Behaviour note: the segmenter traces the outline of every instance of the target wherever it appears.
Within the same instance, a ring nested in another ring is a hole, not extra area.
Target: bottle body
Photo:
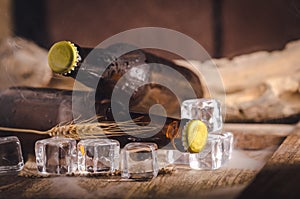
[[[106,120],[113,120],[111,113],[111,102],[112,94],[119,80],[122,78],[124,82],[119,90],[123,97],[130,98],[129,107],[133,107],[137,105],[147,93],[149,86],[145,84],[149,82],[150,74],[148,66],[140,67],[141,65],[145,64],[145,54],[140,50],[129,51],[127,54],[121,54],[121,50],[133,48],[129,45],[121,44],[112,46],[106,49],[96,48],[85,48],[69,42],[62,41],[62,45],[66,45],[70,47],[74,55],[69,56],[69,58],[76,57],[76,64],[71,61],[66,61],[62,63],[53,61],[51,60],[58,60],[56,54],[61,53],[68,57],[68,54],[63,52],[65,48],[61,49],[61,45],[54,44],[51,48],[48,55],[49,64],[54,72],[73,78],[94,90],[95,94],[91,96],[95,97],[95,99],[91,99],[94,103],[97,115]],[[125,113],[123,102],[119,102],[118,99],[113,102],[115,107],[119,110],[119,116]]]
[[[137,124],[142,132],[131,135],[130,131],[127,135],[121,137],[117,136],[112,137],[120,142],[122,146],[130,142],[153,142],[157,144],[159,148],[170,149],[176,149],[183,152],[187,151],[188,149],[184,147],[182,136],[183,129],[186,124],[189,120],[180,120],[173,118],[166,118],[162,116],[156,115],[151,115],[151,117],[147,114],[131,113],[132,118],[138,118]],[[165,121],[162,125],[161,121]],[[148,129],[150,130],[144,130],[144,128]]]
[[[156,115],[152,115],[132,113],[131,114],[133,118],[138,118],[137,123],[139,125],[145,126],[148,131],[141,128],[136,128],[139,132],[135,132],[133,136],[130,131],[124,131],[128,135],[117,136],[113,136],[113,138],[118,140],[122,146],[130,142],[153,142],[157,144],[159,148],[170,149],[175,149],[184,152],[197,153],[201,151],[205,145],[208,135],[207,126],[202,121],[198,120],[182,119],[180,120],[168,117],[166,118],[162,116]]]
[[[91,96],[96,98],[90,100],[94,107],[96,114],[101,120],[116,121],[124,121],[139,118],[143,121],[145,125],[150,124],[154,126],[162,120],[166,120],[165,124],[159,126],[156,134],[138,135],[133,136],[129,134],[120,136],[113,136],[110,138],[117,139],[123,147],[127,142],[155,142],[160,148],[164,147],[175,148],[181,151],[188,151],[189,147],[183,129],[187,122],[180,119],[180,105],[178,101],[179,96],[174,94],[169,88],[153,83],[153,79],[161,78],[161,74],[164,69],[160,64],[152,65],[148,62],[154,63],[159,62],[151,57],[146,57],[146,53],[141,50],[130,50],[126,54],[119,53],[127,49],[135,49],[130,46],[124,45],[115,45],[105,49],[97,48],[93,49],[89,48],[82,48],[76,44],[68,43],[64,43],[69,46],[73,53],[72,58],[76,57],[74,66],[66,66],[73,61],[67,61],[62,65],[57,64],[57,66],[52,63],[52,60],[57,60],[54,55],[57,53],[61,55],[61,49],[58,50],[54,48],[55,44],[50,50],[48,55],[50,68],[70,68],[67,72],[61,69],[63,75],[69,76],[94,89],[95,94]],[[158,102],[162,102],[167,114],[168,118],[154,114],[150,117],[149,112],[150,108]],[[201,98],[202,94],[202,89],[199,82],[195,80],[198,84],[194,90]],[[192,81],[195,78],[192,73],[188,73],[183,69],[182,74]],[[165,61],[163,63],[168,65],[175,71],[180,71],[180,68],[169,62]],[[113,93],[117,87],[121,97],[117,97],[112,100]],[[169,79],[173,85],[172,73],[171,73]],[[127,98],[129,102],[122,101],[122,98]],[[184,92],[183,97],[190,98]],[[185,91],[185,87],[179,89]],[[114,118],[118,115],[118,119]],[[118,111],[113,112],[113,109]]]

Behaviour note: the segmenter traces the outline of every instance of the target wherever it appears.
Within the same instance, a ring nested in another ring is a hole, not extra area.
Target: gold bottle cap
[[[50,49],[48,53],[48,63],[53,72],[57,73],[66,74],[71,72],[77,65],[79,58],[79,54],[77,50],[77,47],[72,43],[68,41],[62,41],[55,43]]]
[[[206,124],[199,120],[192,120],[188,122],[183,129],[182,137],[182,141],[185,149],[186,150],[191,153],[198,153],[203,149],[206,144],[207,139],[208,135],[208,132]]]

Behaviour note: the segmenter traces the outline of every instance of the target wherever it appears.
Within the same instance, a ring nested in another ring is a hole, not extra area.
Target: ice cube
[[[206,124],[209,133],[214,132],[220,131],[222,128],[222,121],[221,105],[219,101],[215,99],[206,99],[202,98],[200,99],[192,99],[183,101],[182,105],[181,106],[181,117],[184,119],[196,119],[200,120]]]
[[[122,165],[121,163],[122,169],[122,177],[124,178],[137,179],[150,179],[156,177],[158,173],[157,149],[158,148],[156,144],[154,143],[149,143],[133,142],[135,143],[130,143],[126,145],[122,151]]]
[[[220,134],[222,135],[220,136],[223,136],[223,163],[226,163],[229,159],[230,161],[233,149],[233,146],[234,142],[233,144],[234,139],[233,138],[233,134],[230,132],[225,132]]]
[[[189,165],[189,153],[184,153],[180,151],[176,150],[171,150],[159,149],[157,152],[158,156],[158,160],[159,168],[163,168],[169,165]]]
[[[77,147],[78,155],[78,171],[84,173],[88,172],[93,173],[113,172],[119,169],[119,163],[120,145],[118,141],[110,139],[85,139],[87,140],[82,140],[78,143]]]
[[[36,160],[38,171],[44,174],[67,174],[75,172],[77,169],[77,159],[76,140],[70,138],[54,137],[52,138],[40,140],[35,143],[35,148]]]
[[[194,169],[207,170],[212,170],[220,168],[220,167],[228,161],[231,157],[232,150],[233,146],[233,137],[232,133],[226,132],[225,133],[215,134],[209,134],[208,137],[207,142],[204,148],[201,152],[197,153],[192,153],[189,155],[190,167]]]
[[[10,136],[8,137],[1,137],[0,140],[0,172],[1,174],[15,172],[20,170],[23,168],[24,164],[22,153],[21,146],[19,139],[15,136]]]

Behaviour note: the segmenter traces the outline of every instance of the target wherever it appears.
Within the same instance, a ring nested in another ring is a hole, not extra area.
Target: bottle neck
[[[76,44],[73,44],[76,46],[78,53],[78,59],[77,66],[74,68],[75,69],[67,73],[62,74],[65,76],[72,77],[74,79],[75,79],[80,68],[82,64],[85,59],[93,49],[94,48],[81,47]]]
[[[79,45],[74,44],[77,48],[79,56],[80,56],[80,65],[82,62],[89,54],[93,49],[94,48],[83,47],[77,46]]]
[[[148,114],[132,112],[130,114],[132,119],[138,119],[142,126],[147,125],[151,122],[154,126],[158,122],[162,120],[166,120],[164,126],[161,128],[159,124],[157,129],[161,129],[155,135],[152,135],[148,137],[140,137],[137,135],[133,137],[129,136],[130,138],[126,140],[128,141],[133,142],[153,142],[157,144],[159,148],[172,149],[176,149],[182,152],[186,152],[186,148],[185,150],[182,140],[182,132],[183,128],[185,125],[189,120],[185,119],[178,119],[169,117],[165,118],[165,116],[153,115],[152,114],[151,119]],[[116,137],[116,139],[121,139],[123,142],[122,138]]]

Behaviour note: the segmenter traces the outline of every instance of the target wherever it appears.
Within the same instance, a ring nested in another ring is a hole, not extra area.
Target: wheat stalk
[[[53,137],[56,136],[61,136],[69,138],[73,138],[77,140],[89,138],[104,138],[114,136],[135,135],[147,133],[152,132],[157,128],[153,126],[144,126],[148,124],[145,122],[139,121],[140,117],[135,119],[130,121],[120,122],[94,122],[95,119],[91,119],[77,123],[72,122],[68,124],[64,125],[58,125],[46,131],[42,131],[29,129],[25,129],[5,127],[0,127],[0,131],[5,131],[23,133],[31,133],[43,135],[49,135]]]

